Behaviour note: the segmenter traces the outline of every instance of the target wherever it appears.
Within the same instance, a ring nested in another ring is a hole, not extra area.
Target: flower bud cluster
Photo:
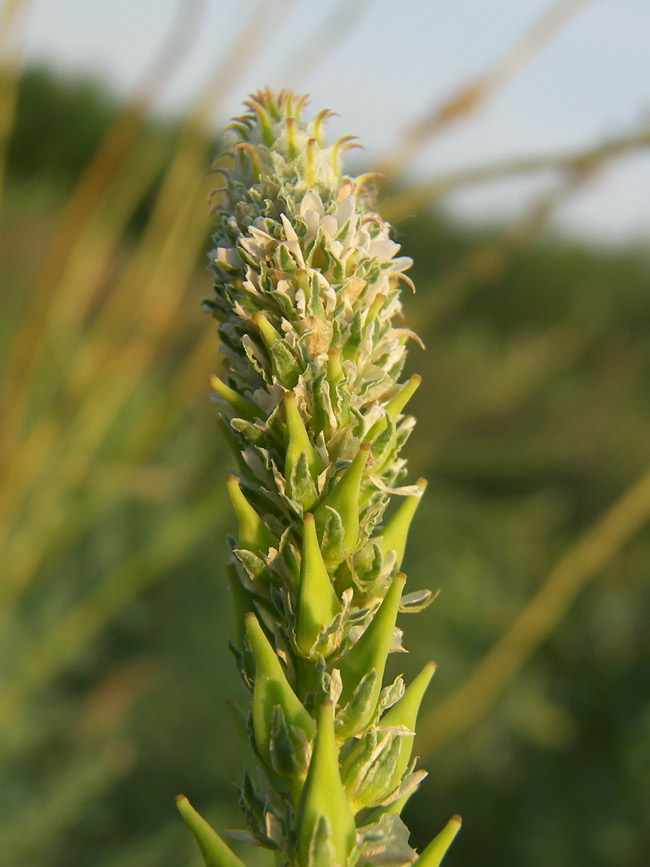
[[[223,431],[233,448],[238,470],[226,482],[238,526],[228,573],[242,628],[232,648],[252,702],[246,725],[257,766],[256,776],[245,775],[240,802],[249,827],[242,837],[276,852],[277,863],[301,867],[351,867],[369,865],[438,864],[458,827],[456,817],[418,858],[398,813],[424,776],[411,756],[418,707],[436,666],[429,662],[407,688],[401,676],[385,686],[384,675],[389,653],[403,650],[397,614],[422,609],[431,593],[404,593],[406,576],[400,571],[409,526],[425,487],[424,479],[405,485],[406,465],[399,453],[415,422],[403,411],[421,378],[401,380],[407,341],[417,335],[395,324],[401,313],[400,288],[413,285],[405,273],[411,262],[390,237],[388,225],[371,208],[370,175],[350,178],[341,173],[341,156],[355,141],[347,136],[327,146],[323,138],[324,110],[308,122],[302,118],[306,98],[266,91],[250,96],[245,114],[230,123],[213,169],[222,182],[214,194],[214,296],[205,304],[217,322],[224,362],[222,375],[210,378]],[[207,864],[240,867],[242,863],[182,797],[178,806],[196,836]]]

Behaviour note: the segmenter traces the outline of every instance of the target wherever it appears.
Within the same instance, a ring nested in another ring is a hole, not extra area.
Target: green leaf
[[[298,267],[295,261],[286,245],[287,244],[279,244],[276,253],[276,258],[281,270],[287,273],[292,274],[296,272]]]
[[[377,732],[373,730],[356,743],[346,758],[342,771],[342,777],[347,790],[351,806],[355,813],[364,807],[379,804],[396,787],[392,784],[399,755],[399,734]]]
[[[357,310],[350,325],[349,336],[344,345],[342,352],[343,358],[347,360],[354,358],[361,342],[362,336],[362,323],[363,318],[361,310]]]
[[[263,559],[251,551],[245,548],[235,548],[233,552],[238,560],[242,565],[248,577],[253,581],[257,581],[266,586],[269,584],[269,570]]]

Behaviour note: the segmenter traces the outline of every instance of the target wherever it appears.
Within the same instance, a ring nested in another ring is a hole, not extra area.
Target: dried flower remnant
[[[401,313],[400,294],[411,262],[390,237],[390,227],[373,210],[368,175],[352,178],[341,172],[341,156],[356,143],[349,135],[327,146],[322,133],[328,109],[304,121],[305,97],[266,91],[250,96],[246,113],[229,124],[214,169],[222,184],[214,193],[214,296],[205,304],[218,323],[224,374],[210,378],[223,429],[234,451],[238,472],[226,481],[238,525],[229,572],[241,626],[232,649],[251,700],[247,730],[258,768],[254,779],[245,774],[240,803],[249,828],[238,836],[274,851],[277,864],[299,867],[438,865],[461,824],[455,816],[420,856],[408,844],[408,830],[398,815],[425,775],[411,755],[418,708],[436,666],[430,662],[407,688],[401,676],[384,686],[384,673],[389,653],[403,649],[398,613],[421,609],[432,594],[403,594],[406,576],[399,571],[410,524],[427,483],[405,484],[406,462],[399,455],[415,421],[403,411],[421,379],[401,380],[408,340],[417,336],[394,323]],[[209,866],[234,867],[243,863],[181,796],[179,806]]]

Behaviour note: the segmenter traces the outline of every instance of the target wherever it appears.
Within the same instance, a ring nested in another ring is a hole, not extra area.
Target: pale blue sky
[[[205,0],[202,22],[190,53],[162,98],[163,108],[184,111],[232,42],[249,14],[268,14],[264,37],[253,61],[232,86],[221,116],[233,114],[248,91],[265,84],[310,91],[313,107],[330,106],[341,115],[331,125],[332,134],[353,133],[360,135],[371,159],[389,148],[399,130],[463,81],[480,72],[548,5],[548,0],[349,0],[335,43],[323,59],[319,54],[319,32],[340,0]],[[593,0],[509,83],[470,120],[438,137],[422,151],[412,169],[418,177],[514,154],[561,150],[629,131],[650,115],[650,2],[646,0]],[[95,72],[126,93],[168,32],[178,0],[33,0],[27,32],[26,54],[29,61],[45,60],[70,71]],[[597,239],[650,238],[650,155],[619,161],[560,213],[562,222]],[[451,207],[471,216],[488,216],[521,208],[538,184],[488,186],[454,198]]]

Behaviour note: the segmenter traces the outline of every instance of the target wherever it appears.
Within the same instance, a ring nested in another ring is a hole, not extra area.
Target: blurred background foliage
[[[195,110],[186,121],[151,119],[143,102],[122,103],[95,81],[62,79],[44,68],[27,68],[18,79],[5,69],[3,90],[9,130],[0,238],[2,405],[0,500],[2,575],[0,593],[0,864],[15,867],[163,867],[197,863],[193,846],[175,813],[173,795],[184,790],[219,829],[240,826],[233,783],[241,779],[243,754],[224,702],[241,692],[226,646],[232,614],[224,576],[225,533],[231,525],[222,483],[229,459],[209,404],[207,378],[219,362],[213,329],[198,307],[210,284],[204,265],[210,237],[205,198],[213,183],[203,175],[216,145]],[[428,348],[411,350],[410,366],[425,379],[412,404],[418,423],[407,450],[412,478],[423,475],[431,482],[412,531],[405,566],[412,587],[441,588],[440,597],[426,613],[404,624],[410,656],[393,662],[412,675],[431,656],[440,664],[420,724],[419,751],[430,776],[406,810],[415,846],[457,810],[466,824],[449,857],[449,865],[641,867],[650,863],[650,529],[650,340],[650,256],[647,248],[597,250],[545,228],[556,204],[589,177],[593,164],[574,165],[513,224],[476,228],[453,223],[437,206],[410,211],[397,180],[389,179],[381,196],[405,253],[413,257],[417,296],[404,298],[407,323],[419,332]]]

